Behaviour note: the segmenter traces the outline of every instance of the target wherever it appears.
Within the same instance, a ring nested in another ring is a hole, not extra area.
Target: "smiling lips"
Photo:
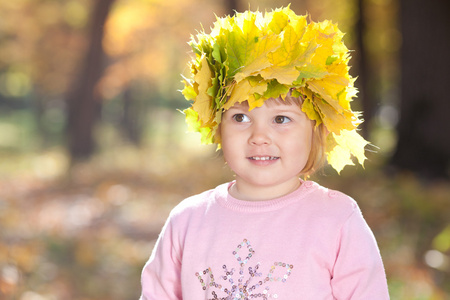
[[[279,159],[281,157],[267,156],[252,156],[254,157],[249,157],[250,160],[261,161],[271,161]]]

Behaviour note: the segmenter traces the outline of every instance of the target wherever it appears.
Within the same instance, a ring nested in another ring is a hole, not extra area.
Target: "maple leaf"
[[[306,35],[305,39],[313,40],[319,45],[315,52],[314,58],[311,63],[318,66],[323,66],[324,68],[327,66],[327,62],[330,63],[330,57],[333,57],[333,59],[337,59],[342,56],[346,55],[348,51],[343,42],[342,43],[343,33],[336,27],[338,26],[327,20],[317,23],[313,22],[308,25],[309,27],[305,35]]]
[[[214,133],[210,127],[208,127],[202,126],[202,122],[199,120],[198,113],[194,110],[191,108],[189,108],[183,111],[185,115],[186,122],[188,126],[188,130],[194,132],[199,132],[201,135],[201,142],[207,144],[209,144],[213,142],[213,140],[215,132]]]
[[[272,65],[275,65],[281,67],[286,66],[292,64],[300,64],[304,63],[303,61],[297,62],[297,59],[302,52],[302,47],[298,47],[299,41],[300,43],[301,36],[297,34],[293,27],[287,24],[284,29],[283,34],[283,38],[281,42],[281,46],[275,51],[269,54],[269,58]]]
[[[329,75],[329,72],[318,66],[310,64],[308,64],[299,69],[300,73],[296,80],[296,84],[301,85],[302,85],[302,82],[306,79],[310,80],[311,79],[318,79],[322,78],[327,75]]]
[[[231,22],[231,30],[224,30],[223,33],[226,37],[227,41],[227,45],[226,47],[228,59],[228,65],[230,69],[230,75],[235,75],[243,67],[248,65],[255,56],[252,52],[253,52],[260,47],[254,47],[259,41],[261,31],[255,23],[257,18],[261,13],[255,13],[247,12],[241,15],[243,18],[231,19],[236,21]]]
[[[321,116],[322,121],[326,127],[330,132],[339,133],[343,129],[351,130],[355,129],[354,119],[354,115],[352,111],[343,110],[340,112],[336,111],[333,106],[316,96],[314,102],[316,108],[318,112]]]
[[[359,135],[356,130],[342,130],[340,134],[330,133],[327,138],[327,148],[326,153],[329,164],[339,173],[341,172],[343,168],[347,165],[354,165],[351,157],[355,157],[362,166],[364,165],[364,161],[366,158],[364,152],[365,146],[369,144],[366,140]]]
[[[328,163],[337,171],[338,175],[346,165],[354,165],[354,164],[351,158],[351,154],[349,150],[345,148],[340,145],[338,145],[334,139],[334,133],[330,133],[327,138],[327,145],[329,149],[326,153]]]
[[[302,42],[300,37],[293,28],[292,26],[288,25],[283,33],[284,38],[281,46],[278,50],[268,54],[270,61],[272,65],[258,73],[267,80],[276,78],[279,83],[290,85],[297,80],[300,74],[302,67],[307,64],[312,59],[316,46],[314,42]]]
[[[235,76],[236,82],[240,82],[244,78],[258,74],[262,70],[270,66],[271,66],[268,56],[269,53],[275,50],[280,47],[277,36],[271,35],[267,35],[260,38],[257,38],[255,42],[255,46],[250,54],[249,58],[254,58],[247,65],[243,66],[240,70]]]
[[[198,83],[198,92],[192,107],[198,114],[198,118],[204,123],[208,123],[213,116],[213,111],[211,105],[211,97],[208,93],[208,89],[211,87],[212,77],[212,73],[209,67],[206,56],[203,56],[201,60],[200,67],[199,71],[194,77],[195,82]]]
[[[304,96],[303,98],[302,111],[305,112],[309,119],[310,119],[316,122],[315,125],[316,126],[320,125],[322,123],[322,119],[321,114],[317,111],[319,111],[315,104],[315,102],[313,99],[313,94],[310,90],[304,89],[303,92]]]
[[[345,91],[349,83],[347,79],[339,76],[335,76],[331,75],[333,76],[328,76],[323,79],[317,80],[310,80],[307,85],[310,90],[318,94],[340,114],[345,108],[340,105],[339,99]]]
[[[250,77],[236,84],[233,88],[227,103],[222,107],[226,110],[233,106],[236,103],[240,103],[244,101],[248,101],[249,103],[250,110],[254,108],[262,105],[262,103],[258,103],[258,100],[256,99],[254,94],[263,94],[267,89],[267,82],[259,79]]]
[[[289,87],[283,84],[280,84],[275,78],[268,83],[267,89],[264,93],[263,95],[264,99],[275,98],[276,98],[281,96],[284,100],[284,97],[288,94],[289,90]]]
[[[183,96],[188,100],[193,100],[197,97],[197,93],[194,88],[191,81],[190,81],[186,79],[183,81],[185,85],[183,90],[182,91]]]
[[[342,130],[339,135],[334,135],[334,138],[338,144],[347,149],[349,149],[352,156],[356,157],[359,163],[363,165],[366,158],[364,150],[365,146],[369,144],[369,142],[365,140],[362,136],[358,134],[356,130]]]
[[[280,34],[288,23],[289,23],[289,18],[288,14],[286,14],[287,9],[282,9],[284,10],[277,10],[272,13],[272,18],[268,25],[268,28],[276,34]]]

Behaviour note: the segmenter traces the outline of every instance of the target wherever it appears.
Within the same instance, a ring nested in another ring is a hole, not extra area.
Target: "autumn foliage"
[[[140,291],[140,273],[170,210],[182,199],[233,178],[215,147],[199,146],[201,137],[187,133],[183,115],[175,109],[187,109],[190,103],[183,99],[180,73],[189,78],[188,58],[196,55],[188,44],[191,33],[210,28],[214,22],[228,11],[221,1],[173,0],[115,0],[104,23],[104,35],[100,43],[105,55],[104,70],[94,88],[99,104],[98,118],[92,131],[96,150],[89,159],[72,164],[66,145],[67,96],[80,72],[89,44],[89,32],[95,1],[85,0],[52,1],[46,0],[0,1],[0,299],[11,300],[125,300],[138,299]],[[397,25],[398,1],[362,1],[368,6],[364,13],[367,23],[365,41],[370,69],[368,75],[377,101],[369,103],[369,95],[362,101],[380,109],[369,114],[365,122],[370,130],[369,140],[379,147],[376,153],[366,153],[365,168],[343,169],[339,178],[327,168],[314,179],[324,185],[347,193],[358,202],[378,241],[385,264],[392,300],[449,299],[450,291],[450,190],[448,181],[431,180],[406,172],[392,172],[386,163],[396,144],[395,122],[396,117],[394,93],[398,86],[398,55],[402,37]],[[341,0],[306,1],[292,3],[291,8],[298,14],[309,14],[313,22],[332,18],[347,35],[336,34],[352,51],[354,62],[348,82],[362,73],[355,25],[358,21],[357,1]],[[255,83],[250,75],[254,70],[241,70],[241,88],[249,88]],[[272,2],[251,3],[251,8],[272,11]],[[333,56],[323,54],[327,72],[337,62]],[[310,84],[311,92],[334,87],[317,82]],[[276,1],[276,7],[287,6],[289,1]],[[240,3],[240,10],[247,9],[249,4]],[[270,70],[266,68],[262,74],[268,78]],[[199,66],[205,61],[202,56],[198,61]]]

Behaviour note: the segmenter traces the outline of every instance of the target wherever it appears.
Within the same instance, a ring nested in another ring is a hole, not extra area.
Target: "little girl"
[[[190,62],[192,77],[185,80],[184,96],[194,103],[185,112],[190,129],[201,133],[203,143],[216,143],[222,150],[226,162],[235,174],[235,180],[184,200],[172,211],[161,233],[151,256],[142,273],[142,299],[150,300],[253,299],[346,299],[381,300],[389,298],[384,268],[376,242],[355,201],[345,194],[325,188],[314,182],[300,179],[299,175],[306,178],[320,167],[324,157],[338,172],[354,158],[362,164],[365,160],[364,149],[367,143],[355,130],[361,122],[349,103],[355,94],[354,81],[348,73],[348,51],[342,41],[343,34],[332,22],[308,23],[306,16],[298,16],[287,6],[264,14],[248,11],[235,16],[217,19],[210,34],[200,33],[190,42],[196,57]]]

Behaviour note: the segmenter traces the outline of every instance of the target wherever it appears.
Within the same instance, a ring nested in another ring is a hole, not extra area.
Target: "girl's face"
[[[230,190],[231,195],[242,200],[264,200],[273,199],[287,194],[293,191],[299,186],[300,182],[298,177],[307,162],[311,148],[313,123],[301,110],[299,106],[267,100],[262,107],[256,108],[250,111],[247,103],[238,103],[224,112],[220,128],[221,142],[224,156],[227,163],[236,175],[236,183]]]

